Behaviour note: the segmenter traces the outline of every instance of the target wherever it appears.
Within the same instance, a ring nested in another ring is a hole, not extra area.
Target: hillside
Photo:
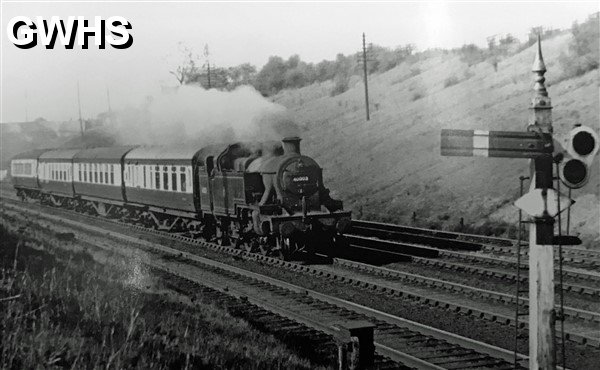
[[[518,176],[528,173],[528,160],[440,157],[440,132],[442,128],[497,130],[524,130],[529,118],[528,106],[532,95],[533,75],[530,71],[535,54],[535,45],[501,61],[495,73],[491,64],[484,62],[468,67],[454,54],[443,51],[411,64],[406,62],[384,73],[370,76],[371,121],[365,121],[363,86],[361,79],[354,76],[349,90],[337,96],[330,96],[333,82],[320,83],[294,90],[285,90],[273,97],[273,101],[286,106],[303,126],[303,152],[316,158],[323,167],[326,184],[360,218],[448,229],[456,229],[462,216],[467,227],[486,231],[482,224],[500,226],[517,221],[517,212],[512,203],[518,196]],[[567,50],[571,35],[563,34],[543,42],[543,52],[547,67],[546,84],[552,101],[555,132],[559,137],[564,135],[577,123],[588,125],[599,131],[599,77],[597,69],[582,76],[555,83],[561,74],[558,58],[561,52]],[[584,236],[588,245],[599,240],[599,173],[596,160],[593,176],[587,186],[572,193],[577,203],[573,209],[572,226]],[[446,88],[446,80],[454,77],[459,82]]]

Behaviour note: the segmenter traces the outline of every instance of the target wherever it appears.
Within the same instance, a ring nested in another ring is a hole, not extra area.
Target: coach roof
[[[36,150],[31,150],[26,152],[20,153],[12,157],[11,160],[26,159],[33,159],[37,160],[40,156],[42,154],[45,152],[49,151],[49,149],[34,149]]]
[[[137,146],[117,146],[115,147],[102,147],[86,149],[79,151],[73,158],[74,163],[86,162],[120,162],[121,158],[127,153]]]
[[[76,154],[82,150],[80,149],[66,149],[62,150],[54,150],[48,151],[39,156],[39,161],[71,161]]]
[[[201,148],[194,146],[141,146],[132,150],[126,154],[125,159],[126,161],[145,160],[157,160],[161,161],[170,160],[192,160],[194,156]]]

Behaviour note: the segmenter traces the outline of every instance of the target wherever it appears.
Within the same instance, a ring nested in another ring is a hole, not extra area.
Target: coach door
[[[213,157],[211,156],[205,159],[205,166],[199,168],[199,194],[201,206],[201,210],[207,212],[213,212],[212,184],[212,178],[214,175],[214,164]]]

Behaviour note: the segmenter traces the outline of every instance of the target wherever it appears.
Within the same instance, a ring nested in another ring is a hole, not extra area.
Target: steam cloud
[[[115,133],[118,144],[132,144],[165,145],[182,144],[205,145],[212,143],[228,143],[238,141],[254,141],[279,140],[283,137],[299,135],[299,128],[283,106],[269,102],[251,87],[243,86],[233,91],[227,92],[212,90],[205,90],[200,87],[182,86],[176,89],[165,91],[156,96],[147,98],[140,108],[128,108],[118,112],[109,126],[109,131]]]

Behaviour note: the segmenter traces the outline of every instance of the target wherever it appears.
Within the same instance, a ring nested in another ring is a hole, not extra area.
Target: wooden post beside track
[[[554,234],[554,218],[544,209],[543,215],[534,218],[534,222],[530,224],[529,238],[530,242],[529,259],[529,353],[531,369],[556,369],[555,342],[554,277],[554,256],[552,239]],[[541,50],[541,43],[538,35],[538,47],[532,71],[536,74],[534,88],[535,94],[531,103],[531,113],[528,129],[550,135],[553,133],[551,110],[551,102],[544,84],[546,69]],[[553,163],[551,154],[531,160],[531,189],[542,189],[542,194],[553,188]]]

